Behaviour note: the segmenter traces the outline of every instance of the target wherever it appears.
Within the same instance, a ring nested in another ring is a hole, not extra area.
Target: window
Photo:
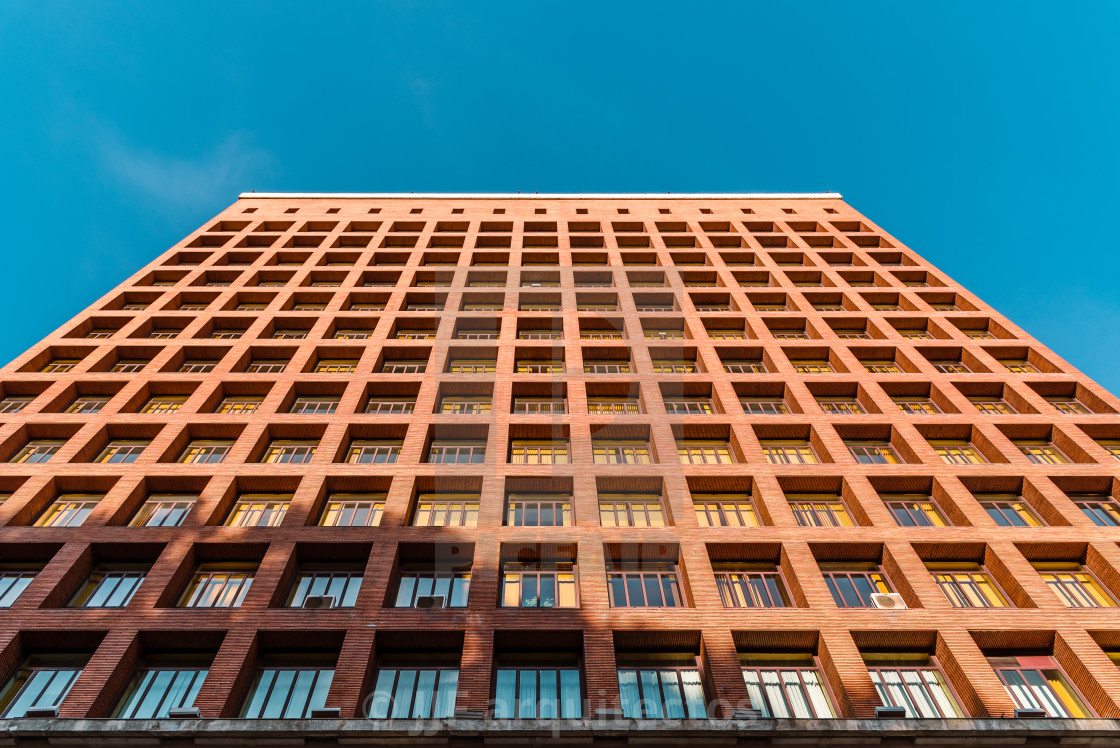
[[[240,607],[253,581],[255,565],[243,564],[202,564],[195,572],[179,603],[179,607],[196,608],[223,608]]]
[[[1096,526],[1105,527],[1113,527],[1120,526],[1120,504],[1109,495],[1077,494],[1071,494],[1070,498],[1076,505]]]
[[[77,527],[82,525],[87,517],[93,512],[102,497],[95,494],[62,494],[51,504],[35,522],[36,527]]]
[[[339,328],[334,332],[333,339],[368,339],[371,335],[371,331],[367,329],[349,329]]]
[[[1042,709],[1050,718],[1084,718],[1093,716],[1056,662],[1049,656],[1032,656],[1028,657],[989,657],[988,660],[1018,708],[1025,709]]]
[[[271,336],[272,339],[306,339],[308,331],[304,329],[292,329],[276,328]]]
[[[84,659],[62,654],[45,654],[30,657],[16,670],[0,694],[0,717],[8,719],[25,717],[28,709],[58,708],[83,670]]]
[[[385,494],[361,494],[333,493],[328,496],[319,522],[319,526],[346,526],[369,527],[379,525],[385,506]]]
[[[789,414],[789,409],[783,398],[740,398],[740,404],[746,414],[751,415],[778,415]]]
[[[157,414],[174,413],[178,411],[187,398],[186,396],[178,396],[161,395],[151,397],[140,409],[140,413],[151,414]]]
[[[290,413],[297,414],[310,415],[331,414],[335,412],[339,402],[338,398],[318,396],[306,396],[295,398],[290,409]]]
[[[1014,408],[1001,397],[970,397],[969,399],[974,405],[978,412],[988,415],[996,415],[1015,414],[1018,412]]]
[[[21,412],[29,403],[33,401],[34,397],[6,397],[0,401],[0,414],[13,414]]]
[[[440,402],[440,413],[449,414],[459,414],[464,415],[486,413],[491,412],[491,399],[477,396],[469,397],[441,397]]]
[[[924,653],[864,654],[869,674],[883,705],[903,707],[908,718],[958,718],[964,716],[934,658]]]
[[[575,667],[564,667],[516,668],[499,666],[496,671],[494,710],[493,714],[495,719],[579,719],[582,715],[580,679],[579,669]]]
[[[607,580],[610,608],[632,607],[645,608],[682,607],[684,603],[681,595],[676,564],[671,562],[621,562],[612,567],[608,565]]]
[[[672,373],[677,374],[692,373],[696,373],[698,369],[695,361],[681,360],[655,359],[651,362],[655,373]]]
[[[1074,398],[1067,398],[1058,397],[1054,398],[1046,398],[1047,401],[1053,405],[1055,409],[1064,414],[1069,415],[1081,415],[1090,413],[1089,409],[1084,406],[1081,402]]]
[[[195,360],[187,359],[180,365],[179,372],[184,373],[208,373],[212,371],[216,365],[217,361],[207,360]],[[112,367],[111,371],[124,372],[139,372],[147,362],[145,361],[129,361],[123,360],[118,362]]]
[[[192,440],[177,460],[180,463],[190,463],[194,464],[205,463],[221,463],[232,447],[232,440]]]
[[[570,462],[568,442],[564,440],[560,441],[542,440],[538,441],[526,440],[511,440],[510,459],[511,464],[566,464]]]
[[[310,462],[315,455],[318,443],[317,441],[298,440],[272,440],[259,461],[263,463],[282,464],[290,463],[297,464]]]
[[[396,463],[399,457],[402,445],[401,440],[352,440],[347,455],[346,462],[354,464],[363,463],[385,464]]]
[[[591,439],[591,454],[595,459],[595,465],[650,465],[652,461],[650,454],[650,442],[644,441],[616,439],[609,440],[603,439]]]
[[[899,464],[903,463],[894,448],[889,442],[873,441],[847,441],[846,445],[855,460],[861,464]]]
[[[335,360],[329,359],[324,359],[317,362],[312,373],[351,373],[357,371],[358,361],[349,359],[339,359]]]
[[[375,683],[373,697],[370,703],[369,715],[370,719],[444,719],[454,716],[459,671],[453,668],[423,667],[395,667],[380,669]]]
[[[1015,444],[1030,461],[1037,464],[1067,464],[1071,461],[1051,442],[1044,440],[1014,440]]]
[[[473,527],[477,525],[479,506],[478,496],[471,494],[421,494],[418,498],[412,525],[420,527],[436,526]]]
[[[710,398],[664,398],[664,402],[667,414],[676,415],[693,415],[712,414],[713,410]]]
[[[31,464],[48,462],[59,449],[65,444],[65,440],[35,439],[26,443],[8,462],[15,463],[26,463]]]
[[[766,373],[767,369],[762,360],[726,360],[723,362],[726,373]]]
[[[410,399],[375,398],[371,397],[366,405],[365,412],[375,414],[410,414],[414,412],[415,401]]]
[[[868,360],[863,362],[865,369],[868,373],[893,374],[902,372],[901,368],[893,361],[889,360],[876,361],[872,360]]]
[[[999,588],[988,573],[978,562],[928,562],[926,566],[937,585],[955,608],[987,608],[1008,607],[1009,603]]]
[[[1091,572],[1084,568],[1079,562],[1046,561],[1044,562],[1032,562],[1032,566],[1039,572],[1041,578],[1055,593],[1067,608],[1091,608],[1116,607],[1117,603]]]
[[[469,595],[470,577],[470,569],[440,571],[411,569],[406,566],[402,570],[395,603],[395,607],[415,608],[417,597],[443,596],[445,607],[466,607]]]
[[[694,508],[698,525],[702,527],[755,527],[761,525],[750,497],[746,494],[708,494],[698,493],[693,495]]]
[[[795,360],[790,362],[792,363],[796,372],[806,374],[834,373],[834,369],[829,361],[825,360]]]
[[[263,401],[263,397],[241,396],[231,396],[223,399],[219,404],[215,412],[223,414],[244,415],[255,413]]]
[[[14,603],[35,578],[39,567],[31,568],[23,568],[12,565],[8,565],[0,569],[0,608],[8,608]]]
[[[320,565],[321,569],[309,564],[298,569],[295,574],[295,580],[286,605],[293,608],[303,607],[305,599],[310,596],[328,596],[333,598],[332,607],[354,607],[362,582],[362,572],[357,570],[341,570],[336,566]]]
[[[166,661],[171,658],[156,658],[147,666],[138,669],[112,716],[116,719],[167,719],[171,709],[192,708],[195,699],[208,674],[208,668],[204,666],[173,665]]]
[[[502,565],[502,606],[528,608],[577,607],[577,587],[574,563],[566,562],[507,562]]]
[[[911,415],[926,415],[939,414],[943,411],[929,398],[892,398],[895,403],[902,412]]]
[[[41,370],[44,373],[63,373],[72,370],[80,361],[80,359],[55,359],[44,366]],[[140,369],[143,365],[147,362],[140,362]],[[116,367],[119,363],[111,370],[119,371]]]
[[[86,396],[76,398],[63,412],[75,414],[92,414],[99,413],[104,406],[112,399],[108,397]]]
[[[130,523],[131,527],[176,527],[181,525],[186,516],[193,507],[197,497],[172,494],[168,495],[151,495],[141,505]]]
[[[717,587],[724,607],[731,608],[759,608],[790,607],[791,603],[781,572],[774,563],[726,563],[713,565]]]
[[[817,464],[819,461],[812,447],[806,440],[761,440],[760,443],[764,454],[768,462],[772,464]]]
[[[637,661],[630,665],[623,659],[617,672],[623,716],[628,719],[707,719],[706,699],[695,657],[691,656],[680,660],[675,666],[662,658],[645,662]]]
[[[99,455],[95,458],[94,462],[111,464],[120,463],[134,463],[149,443],[149,440],[114,440],[109,442]]]
[[[633,398],[595,398],[589,397],[587,401],[588,414],[601,415],[624,414],[636,414],[641,412],[638,400]]]
[[[667,524],[660,496],[656,494],[599,494],[599,505],[600,524],[605,527],[661,527]]]
[[[934,360],[930,362],[938,372],[949,374],[956,374],[971,373],[971,370],[960,361],[942,360]]]
[[[566,407],[564,399],[560,398],[545,398],[541,399],[533,398],[526,398],[514,397],[512,412],[526,414],[562,414],[566,412]]]
[[[439,440],[433,439],[429,447],[427,461],[429,463],[455,463],[459,464],[474,463],[481,463],[485,461],[486,451],[486,442],[481,440],[451,440],[445,439]]]
[[[571,496],[567,494],[527,494],[511,493],[508,498],[506,522],[507,526],[532,526],[536,527],[553,526],[572,526]]]
[[[930,440],[930,444],[945,463],[962,465],[971,464],[984,464],[988,462],[972,444],[965,440]]]
[[[854,398],[848,399],[837,399],[825,401],[818,401],[819,406],[824,413],[836,415],[860,415],[865,413],[861,404]]]
[[[239,717],[243,719],[301,719],[310,717],[312,710],[323,707],[334,675],[334,667],[292,666],[275,666],[267,665],[258,669],[250,686],[248,697]]]
[[[119,568],[97,569],[90,573],[85,582],[68,604],[68,607],[95,608],[117,608],[126,606],[142,583],[145,577],[145,570],[140,568]]]
[[[855,525],[841,497],[835,494],[787,494],[787,500],[791,510],[800,526],[815,527],[846,527]]]
[[[1009,373],[1039,373],[1037,368],[1032,364],[1025,360],[1010,360],[1000,359],[999,362],[1006,368]]]
[[[837,606],[843,608],[875,608],[871,597],[873,593],[893,593],[886,575],[876,562],[820,562],[822,573]]]
[[[977,497],[981,506],[997,525],[1007,527],[1039,527],[1044,525],[1027,503],[1022,497],[1014,494],[1003,495],[999,494],[987,494]]]
[[[814,656],[807,653],[760,653],[756,654],[741,654],[742,671],[753,708],[759,710],[764,719],[807,718],[834,718],[835,714]]]
[[[588,360],[584,362],[584,373],[595,374],[608,374],[631,373],[630,361],[610,360],[597,361],[593,360]]]
[[[681,464],[731,464],[736,461],[732,455],[729,443],[725,441],[713,440],[686,439],[677,441],[677,450]]]
[[[924,494],[889,494],[882,497],[885,504],[898,525],[904,527],[942,527],[950,525],[936,503],[931,496]]]
[[[241,496],[234,504],[224,525],[231,527],[275,527],[281,524],[288,510],[291,498],[285,495],[263,494],[247,494]]]
[[[495,360],[452,359],[448,365],[448,373],[495,373]]]

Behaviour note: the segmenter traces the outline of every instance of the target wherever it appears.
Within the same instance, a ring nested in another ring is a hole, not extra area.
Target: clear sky
[[[1114,392],[1120,392],[1120,260],[1117,189],[1120,124],[1120,2],[707,2],[222,2],[0,1],[0,197],[6,272],[0,281],[0,360],[13,358],[235,199],[238,191],[839,191],[853,205]]]

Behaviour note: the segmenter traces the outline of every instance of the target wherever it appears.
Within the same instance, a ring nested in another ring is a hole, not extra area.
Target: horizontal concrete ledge
[[[162,745],[235,746],[458,745],[559,746],[631,745],[654,746],[875,745],[970,746],[1044,745],[1051,746],[1115,746],[1120,744],[1120,720],[1017,720],[1013,719],[903,720],[394,720],[323,719],[315,720],[112,720],[22,719],[0,721],[0,746],[94,745],[101,746],[158,746]]]
[[[249,192],[239,194],[240,199],[262,198],[267,199],[335,199],[357,198],[362,199],[617,199],[621,200],[690,199],[842,199],[842,194],[833,192],[819,193],[531,193],[318,193],[285,193]]]

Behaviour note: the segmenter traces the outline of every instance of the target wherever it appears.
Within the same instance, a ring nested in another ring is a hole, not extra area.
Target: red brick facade
[[[1030,564],[1041,560],[1079,560],[1111,595],[1120,597],[1120,528],[1096,526],[1069,497],[1087,493],[1118,496],[1120,401],[835,196],[247,196],[243,197],[2,370],[3,398],[34,397],[21,411],[0,413],[0,460],[12,460],[30,439],[65,440],[48,462],[1,465],[0,548],[6,562],[45,561],[29,588],[1,616],[0,664],[6,676],[30,651],[75,648],[94,653],[61,709],[63,717],[108,717],[143,652],[187,646],[217,653],[197,702],[204,717],[237,716],[258,655],[312,644],[339,654],[328,704],[357,717],[386,642],[395,650],[461,647],[458,709],[483,709],[491,699],[495,648],[575,641],[591,708],[619,706],[616,652],[657,648],[697,653],[709,699],[748,704],[738,652],[797,646],[816,652],[839,716],[868,717],[880,703],[860,652],[918,650],[934,653],[968,717],[1000,717],[1016,707],[984,656],[1001,650],[1052,654],[1098,717],[1120,717],[1120,674],[1106,652],[1120,648],[1118,608],[1067,609]],[[501,554],[560,545],[576,546],[579,606],[571,609],[500,608]],[[392,607],[402,542],[415,554],[441,543],[472,559],[468,608],[425,611]],[[629,610],[609,607],[605,571],[611,554],[678,557],[685,607]],[[314,611],[281,607],[298,560],[363,559],[362,589],[356,607]],[[720,557],[779,559],[795,606],[777,609],[723,608],[711,565]],[[259,561],[252,588],[239,608],[199,610],[174,607],[196,564],[209,559]],[[880,561],[907,610],[837,608],[818,564],[831,560]],[[152,562],[141,588],[123,610],[71,609],[65,604],[96,562],[127,557]],[[922,562],[980,559],[1015,607],[954,609]],[[512,528],[503,522],[510,485],[571,487],[573,526]],[[479,493],[478,527],[410,527],[417,495],[432,488]],[[659,486],[668,527],[601,527],[598,494],[641,490]],[[697,487],[716,494],[750,490],[760,527],[699,527],[693,505]],[[387,493],[379,527],[317,527],[331,491]],[[222,525],[239,493],[290,493],[290,508],[279,527],[237,528]],[[800,527],[786,494],[839,493],[856,527]],[[166,493],[198,495],[196,505],[179,528],[128,526],[145,496]],[[952,526],[900,527],[880,496],[932,493]],[[568,438],[569,465],[511,464],[509,440],[555,434]],[[976,498],[983,493],[1020,494],[1046,526],[999,528]],[[80,528],[33,525],[60,493],[104,495]],[[647,435],[653,462],[635,465],[595,464],[593,440]],[[485,440],[483,463],[425,463],[432,437]],[[680,464],[678,438],[728,441],[733,464]],[[350,439],[403,439],[394,464],[348,464]],[[268,464],[260,458],[275,439],[317,441],[315,457],[306,464]],[[819,464],[770,464],[762,443],[776,439],[809,441]],[[221,463],[183,465],[176,460],[191,439],[233,439]],[[512,398],[559,391],[567,401],[562,416],[511,413]],[[491,412],[474,415],[437,412],[441,395],[491,393]],[[588,394],[638,393],[639,413],[588,414]],[[947,464],[929,442],[940,438],[971,441],[985,464]],[[848,448],[853,441],[890,442],[902,464],[859,464]],[[151,440],[133,463],[93,461],[111,439]],[[416,397],[412,414],[366,414],[369,392]],[[663,398],[710,392],[711,414],[667,415]],[[338,395],[333,414],[291,414],[293,396]],[[1050,441],[1069,462],[1038,465],[1014,441]],[[745,413],[740,397],[782,396],[789,413]],[[252,414],[214,412],[230,394],[263,397]],[[152,394],[187,396],[175,413],[139,413]],[[517,373],[517,360],[563,358],[562,373]],[[630,373],[584,373],[584,360],[629,359]],[[380,373],[386,358],[427,360],[423,373]],[[450,359],[492,360],[492,373],[451,373]],[[891,398],[928,398],[941,413],[910,415]],[[82,394],[110,397],[97,413],[64,412]],[[1017,413],[984,413],[970,398],[999,396]],[[318,361],[357,359],[352,373],[314,373]],[[819,401],[858,401],[861,414],[824,413]],[[695,373],[657,373],[655,360],[692,361]],[[286,360],[282,373],[246,373],[250,361]],[[793,362],[830,360],[833,373],[799,373]],[[727,372],[726,362],[759,359],[763,373]],[[533,327],[563,329],[557,340],[518,337]],[[400,328],[434,328],[431,339],[394,338]],[[111,371],[122,358],[146,360],[138,373]],[[462,337],[470,326],[499,330],[496,340]],[[1064,413],[1046,398],[1078,401],[1084,413]],[[581,337],[581,330],[621,329],[622,338]],[[192,360],[217,361],[208,373],[181,371]],[[957,360],[971,371],[945,374],[934,362]],[[338,330],[369,329],[369,338],[337,339]],[[712,337],[709,330],[743,329],[742,339]],[[275,338],[277,330],[306,329],[306,338]],[[77,361],[67,372],[42,371],[59,360]],[[882,361],[894,361],[898,373],[868,372]],[[491,300],[499,310],[464,309]],[[1009,371],[1016,360],[1035,371]]]

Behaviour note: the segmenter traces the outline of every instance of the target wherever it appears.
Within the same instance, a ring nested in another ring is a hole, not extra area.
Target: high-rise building
[[[136,731],[149,741],[276,739],[552,742],[641,741],[850,741],[1079,740],[1117,735],[1120,705],[1120,401],[840,199],[830,195],[537,195],[247,194],[0,371],[0,679],[0,716],[9,740],[108,738]],[[961,266],[974,250],[962,236]]]

